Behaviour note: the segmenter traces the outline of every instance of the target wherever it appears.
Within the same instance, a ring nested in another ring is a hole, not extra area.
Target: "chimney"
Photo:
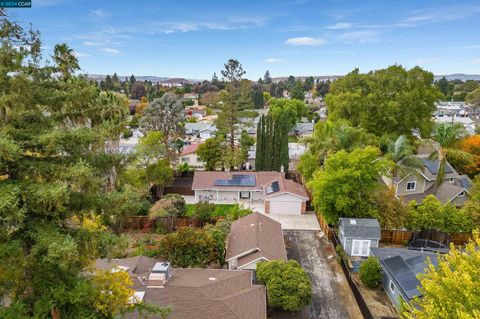
[[[163,288],[166,283],[172,275],[172,268],[170,263],[168,262],[157,262],[154,266],[148,278],[148,287],[154,287]]]

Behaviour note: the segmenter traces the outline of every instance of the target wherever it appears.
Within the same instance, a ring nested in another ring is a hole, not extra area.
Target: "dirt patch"
[[[375,318],[388,317],[398,318],[400,317],[393,306],[388,296],[382,288],[371,289],[367,287],[360,281],[359,274],[355,274],[353,278],[359,288],[360,291],[372,314]]]

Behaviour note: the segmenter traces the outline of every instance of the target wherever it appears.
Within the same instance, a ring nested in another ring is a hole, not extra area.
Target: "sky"
[[[398,63],[408,68],[418,65],[437,74],[465,73],[480,75],[480,1],[476,0],[286,0],[201,1],[111,0],[32,0],[32,8],[10,9],[8,13],[24,25],[31,24],[42,33],[45,57],[51,55],[55,44],[65,42],[76,51],[83,73],[131,75],[148,75],[197,79],[209,79],[215,71],[219,75],[224,63],[231,58],[240,60],[248,78],[257,80],[268,69],[272,77],[294,75],[343,75],[358,67],[364,72]]]

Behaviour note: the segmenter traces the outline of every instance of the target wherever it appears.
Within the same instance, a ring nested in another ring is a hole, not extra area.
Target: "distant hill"
[[[312,76],[315,80],[320,79],[320,81],[324,81],[328,80],[332,81],[342,77],[344,75],[324,75],[320,76]],[[286,81],[288,79],[288,75],[287,77],[273,77],[272,80],[274,82]],[[295,79],[299,79],[303,81],[310,76],[295,76]]]
[[[439,75],[435,75],[435,80],[442,79],[440,78],[444,77],[448,80],[456,80],[456,79],[464,81],[471,80],[480,81],[480,75],[474,74],[462,74],[458,73],[460,74]]]
[[[194,83],[199,82],[199,80],[182,78],[161,77],[155,76],[139,76],[135,75],[136,80],[139,81],[146,81],[144,80],[150,81],[154,83]],[[97,74],[85,74],[87,77],[96,81],[100,81],[105,79],[107,75]],[[130,75],[127,76],[123,75],[118,75],[119,79],[123,80],[122,81],[126,78],[130,78]]]

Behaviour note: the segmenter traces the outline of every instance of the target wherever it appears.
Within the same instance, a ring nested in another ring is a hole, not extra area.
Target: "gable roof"
[[[157,261],[151,258],[141,256],[137,257],[111,260],[101,259],[96,261],[96,266],[100,269],[108,270],[118,265],[126,267],[134,265],[136,271],[128,271],[135,284],[133,288],[137,291],[145,291],[143,300],[150,303],[161,306],[174,306],[169,318],[182,319],[198,318],[203,319],[217,318],[236,319],[266,319],[266,302],[264,285],[252,285],[252,275],[250,271],[238,270],[210,269],[191,269],[173,268],[171,276],[162,289],[149,287],[140,281],[138,277],[148,276]],[[137,313],[127,314],[126,318],[141,318]],[[160,319],[160,316],[150,315],[150,319]]]
[[[201,144],[200,143],[196,143],[194,144],[190,144],[183,147],[182,151],[181,156],[184,156],[189,154],[196,153],[196,152],[198,148]]]
[[[265,198],[287,192],[308,200],[308,195],[304,186],[302,185],[286,179],[284,173],[278,172],[263,172],[241,171],[237,172],[215,171],[195,171],[195,173],[192,185],[192,190],[229,190],[262,191],[268,187],[271,187],[274,182],[278,182],[278,191],[273,192],[268,194]],[[255,183],[247,185],[221,185],[216,184],[216,180],[231,180],[235,176],[251,176],[255,176]]]
[[[268,260],[273,260],[278,259],[283,260],[287,259],[285,246],[281,224],[267,216],[258,212],[254,212],[237,220],[232,223],[227,243],[226,252],[226,261],[230,260],[234,258],[238,258],[237,263],[237,267],[243,266],[259,258],[264,258]]]
[[[437,256],[435,253],[404,249],[405,248],[371,248],[372,253],[379,259],[382,268],[395,283],[404,299],[408,301],[417,296],[421,297],[421,293],[418,289],[420,282],[417,277],[417,274],[424,273],[429,259],[434,266],[438,266]]]
[[[376,239],[380,239],[381,235],[381,230],[380,225],[377,219],[353,218],[340,218],[340,223],[339,227],[343,230],[343,236],[346,238],[353,238]]]

